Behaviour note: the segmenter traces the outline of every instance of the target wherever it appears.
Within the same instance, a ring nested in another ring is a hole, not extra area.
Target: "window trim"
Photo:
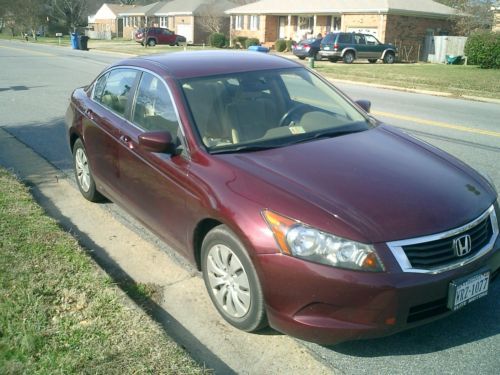
[[[186,151],[180,154],[188,159],[191,159],[190,155],[191,155],[190,147],[185,134],[184,126],[185,126],[180,117],[177,106],[178,104],[175,99],[169,86],[161,76],[154,72],[141,67],[133,67],[125,65],[124,66],[118,65],[120,66],[114,66],[101,73],[94,81],[92,85],[92,89],[90,96],[91,101],[105,109],[108,110],[121,119],[125,121],[132,126],[143,133],[148,133],[144,129],[135,124],[132,120],[132,111],[135,107],[138,86],[144,72],[151,74],[160,80],[160,81],[165,87],[168,93],[170,99],[173,104],[175,115],[180,127],[181,137],[180,141]],[[138,76],[137,76],[132,89],[134,90],[132,100],[127,104],[127,108],[125,112],[125,117],[111,110],[98,101],[94,100],[94,94],[96,83],[101,77],[112,72],[112,71],[118,69],[126,69],[138,71]]]

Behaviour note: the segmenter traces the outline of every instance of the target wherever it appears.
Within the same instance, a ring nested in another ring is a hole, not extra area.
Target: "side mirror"
[[[371,106],[371,102],[368,100],[357,100],[355,103],[359,105],[365,112],[370,113]]]
[[[160,153],[175,154],[176,148],[171,135],[168,131],[158,131],[154,132],[148,132],[138,135],[138,141],[139,145],[142,149],[146,151]]]

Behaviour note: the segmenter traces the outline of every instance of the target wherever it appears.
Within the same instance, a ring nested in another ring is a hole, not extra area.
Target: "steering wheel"
[[[287,111],[281,118],[278,126],[281,127],[286,125],[288,127],[289,123],[287,125],[287,120],[298,112],[300,111],[304,111],[309,107],[306,105],[301,103],[294,106]]]

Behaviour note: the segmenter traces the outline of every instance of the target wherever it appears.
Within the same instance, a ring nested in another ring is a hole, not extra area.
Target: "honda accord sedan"
[[[74,90],[66,116],[69,144],[73,153],[76,180],[83,197],[93,202],[105,197],[118,204],[201,270],[209,295],[220,315],[234,327],[251,332],[267,326],[302,339],[324,344],[387,335],[444,317],[486,295],[500,268],[499,208],[495,189],[490,179],[448,154],[374,118],[369,113],[369,101],[354,102],[318,74],[293,61],[275,56],[252,52],[201,51],[125,59],[104,70],[90,85]]]

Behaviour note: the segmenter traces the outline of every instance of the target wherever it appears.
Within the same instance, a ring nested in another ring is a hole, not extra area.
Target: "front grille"
[[[413,268],[428,269],[448,264],[461,259],[465,259],[479,252],[490,240],[493,234],[493,229],[489,215],[486,218],[473,227],[465,231],[450,237],[429,242],[407,245],[402,247]],[[468,234],[471,238],[471,242],[472,250],[466,255],[459,258],[454,254],[453,243],[454,239]]]
[[[410,308],[409,313],[407,319],[407,323],[411,323],[430,318],[451,311],[447,307],[447,302],[446,298],[442,299],[416,306]]]

